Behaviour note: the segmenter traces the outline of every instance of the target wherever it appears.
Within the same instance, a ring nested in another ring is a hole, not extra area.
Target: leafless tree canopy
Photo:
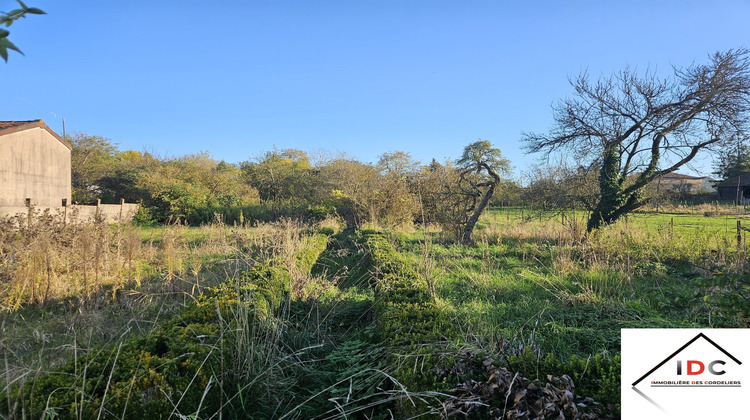
[[[617,144],[626,158],[623,167],[628,174],[653,169],[665,173],[671,172],[689,160],[701,149],[746,128],[750,93],[750,75],[747,49],[714,54],[709,65],[694,66],[685,70],[675,69],[675,79],[660,79],[650,72],[641,77],[629,68],[609,78],[592,83],[587,72],[570,81],[576,92],[572,99],[562,100],[554,109],[555,128],[548,135],[526,134],[525,140],[528,151],[549,153],[564,148],[574,151],[577,158],[598,158],[604,148]],[[679,158],[664,168],[658,168],[658,162],[651,162],[655,152],[657,158],[671,156]]]
[[[750,102],[750,65],[748,49],[714,53],[708,64],[691,66],[685,69],[674,69],[674,78],[660,79],[651,71],[641,75],[628,68],[608,78],[592,82],[586,72],[569,81],[576,91],[572,98],[560,101],[554,108],[554,126],[549,134],[524,134],[523,138],[527,151],[548,154],[561,151],[570,152],[581,162],[588,162],[600,167],[600,182],[612,184],[601,190],[601,200],[613,200],[614,207],[601,209],[604,223],[609,223],[621,215],[644,204],[637,193],[654,178],[673,171],[692,160],[700,150],[708,148],[735,134],[747,131]],[[605,197],[616,186],[616,197]]]

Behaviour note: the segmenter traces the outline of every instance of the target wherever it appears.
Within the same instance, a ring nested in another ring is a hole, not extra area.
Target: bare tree
[[[567,209],[583,208],[589,211],[593,210],[598,199],[598,185],[595,172],[589,168],[580,166],[575,168],[567,162],[562,161],[556,165],[534,166],[530,167],[524,174],[528,184],[521,196],[524,203],[532,206],[539,205],[545,208],[550,207],[563,211]]]
[[[527,151],[549,153],[561,151],[572,151],[579,162],[591,162],[599,168],[599,199],[592,213],[587,227],[589,231],[613,222],[623,215],[644,205],[647,200],[642,193],[645,186],[657,177],[674,171],[692,160],[701,150],[709,148],[732,135],[746,132],[750,105],[750,65],[748,49],[741,49],[715,53],[708,64],[691,66],[685,69],[674,68],[674,78],[660,79],[652,71],[640,76],[628,69],[593,84],[585,72],[570,82],[576,92],[571,99],[561,100],[554,108],[554,127],[548,134],[524,134],[523,139]]]

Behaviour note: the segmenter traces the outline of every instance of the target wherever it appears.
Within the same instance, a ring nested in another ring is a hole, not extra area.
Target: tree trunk
[[[620,157],[616,146],[610,146],[605,150],[599,176],[600,194],[600,198],[589,219],[587,226],[587,231],[590,232],[604,224],[609,224],[615,221],[615,216],[623,203],[622,187],[623,179],[621,179],[619,172],[619,167]]]
[[[637,209],[646,203],[641,198],[642,189],[656,176],[652,167],[644,173],[631,185],[626,188],[623,185],[627,175],[618,171],[620,159],[619,153],[612,147],[612,151],[608,149],[605,153],[599,177],[600,189],[600,198],[589,219],[586,230],[590,232],[604,225],[612,224],[622,216]]]
[[[499,176],[490,184],[481,201],[474,210],[474,211],[467,221],[462,236],[461,242],[465,244],[471,244],[472,238],[473,230],[479,218],[489,203],[499,182]]]

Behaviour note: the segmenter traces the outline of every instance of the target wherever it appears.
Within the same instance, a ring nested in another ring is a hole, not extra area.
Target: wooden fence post
[[[742,242],[741,227],[741,222],[738,218],[736,226],[737,236],[737,245],[738,249],[741,249]]]
[[[26,197],[25,202],[27,209],[27,222],[29,228],[32,224],[33,214],[31,202],[31,198],[27,198]]]
[[[67,210],[68,204],[67,199],[62,199],[63,213],[63,225],[66,226],[67,224]]]

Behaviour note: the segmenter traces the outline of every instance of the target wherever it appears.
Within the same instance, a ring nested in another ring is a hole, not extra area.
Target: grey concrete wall
[[[66,222],[70,222],[74,221],[82,223],[90,223],[94,221],[98,212],[105,222],[109,223],[128,222],[132,220],[139,208],[138,204],[125,203],[121,205],[115,204],[101,204],[98,206],[71,205],[66,208],[61,206],[39,207],[34,207],[32,217],[37,216],[48,209],[52,215],[66,216]],[[20,216],[25,219],[28,215],[28,208],[21,206],[0,206],[0,218],[9,217]]]
[[[26,198],[31,198],[32,205],[39,207],[54,207],[61,206],[64,198],[71,204],[71,151],[46,129],[35,127],[21,131],[0,135],[0,207],[24,207]]]

